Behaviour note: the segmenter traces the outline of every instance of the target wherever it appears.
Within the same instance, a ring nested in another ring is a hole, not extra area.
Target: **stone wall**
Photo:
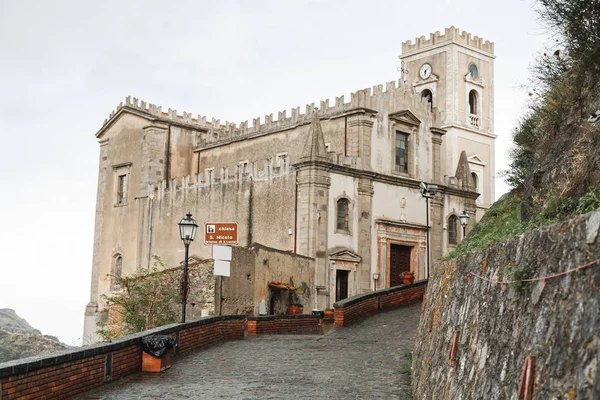
[[[418,399],[517,399],[526,357],[535,357],[534,363],[531,399],[600,399],[599,361],[600,357],[600,241],[599,237],[600,211],[561,223],[540,229],[454,260],[437,263],[433,268],[426,294],[413,357],[413,390]],[[525,281],[543,277],[552,277],[548,279]]]
[[[307,314],[314,308],[315,300],[315,259],[268,247],[258,243],[254,243],[248,247],[232,246],[231,276],[222,278],[222,296],[215,296],[217,311],[225,315],[234,314],[259,315],[265,313],[272,315],[285,314],[291,300],[291,293],[286,290],[277,290],[269,287],[269,283],[292,283],[296,289],[293,299],[304,306],[303,312]],[[222,305],[218,302],[221,297]],[[261,311],[261,303],[264,307]]]

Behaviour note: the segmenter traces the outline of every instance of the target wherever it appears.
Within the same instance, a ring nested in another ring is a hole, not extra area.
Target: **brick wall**
[[[270,316],[248,317],[247,325],[248,327],[248,335],[267,334],[315,334],[322,333],[322,321],[320,316],[314,315],[303,314],[301,315],[284,315]]]
[[[345,299],[334,304],[334,326],[346,326],[359,320],[383,310],[395,308],[422,299],[426,289],[427,281],[423,280],[409,285],[403,285],[377,291]]]
[[[244,316],[236,315],[204,318],[184,324],[174,324],[139,333],[104,344],[99,344],[38,357],[32,357],[0,364],[0,400],[27,399],[65,399],[102,385],[106,382],[117,379],[141,370],[142,359],[141,338],[150,335],[163,335],[168,334],[179,335],[180,351],[188,351],[195,348],[206,347],[217,342],[228,340],[243,339],[245,330]]]
[[[243,339],[245,330],[244,319],[232,319],[210,324],[205,324],[187,329],[181,330],[179,334],[179,352],[185,352],[194,349],[207,347],[216,342],[227,340]]]
[[[4,400],[17,399],[36,399],[40,398],[55,399],[64,399],[81,392],[94,388],[103,384],[105,379],[104,372],[106,355],[97,355],[78,360],[41,368],[31,372],[25,372],[6,377],[0,378],[1,394],[0,398]]]

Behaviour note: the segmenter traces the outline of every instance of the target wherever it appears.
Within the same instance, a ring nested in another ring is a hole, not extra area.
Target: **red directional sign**
[[[210,222],[205,224],[204,230],[205,234],[205,244],[226,245],[238,244],[238,223],[214,223]]]

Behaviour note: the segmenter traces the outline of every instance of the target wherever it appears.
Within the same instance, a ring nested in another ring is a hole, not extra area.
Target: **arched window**
[[[429,103],[430,107],[432,107],[432,103],[433,97],[432,92],[428,89],[426,89],[421,92],[421,98],[424,98]]]
[[[345,198],[340,198],[337,202],[337,225],[336,223],[337,230],[349,231],[349,200]]]
[[[469,93],[469,113],[473,115],[478,115],[478,98],[477,91],[472,89]]]
[[[448,219],[448,243],[451,244],[457,244],[457,231],[458,219],[456,215],[451,215]]]
[[[478,177],[476,173],[474,172],[472,172],[471,175],[472,180],[472,184],[476,192],[477,190],[477,193],[479,188],[478,183]]]
[[[118,277],[122,277],[122,259],[123,261],[121,254],[116,254],[113,258],[113,264],[112,264],[110,280],[111,284],[111,289],[116,289],[119,287],[118,282]]]

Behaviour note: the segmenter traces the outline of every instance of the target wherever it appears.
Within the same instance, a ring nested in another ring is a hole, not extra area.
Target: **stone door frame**
[[[329,255],[330,265],[330,283],[329,287],[330,301],[329,308],[332,308],[333,303],[335,302],[336,294],[336,277],[338,269],[348,271],[348,298],[358,294],[357,279],[357,271],[362,260],[360,256],[348,249],[345,249]]]
[[[390,248],[391,244],[405,246],[411,248],[410,259],[410,270],[414,273],[417,280],[421,279],[425,276],[426,260],[426,225],[421,225],[385,219],[376,219],[377,247],[377,260],[375,272],[379,273],[380,278],[377,283],[377,289],[390,288]]]

